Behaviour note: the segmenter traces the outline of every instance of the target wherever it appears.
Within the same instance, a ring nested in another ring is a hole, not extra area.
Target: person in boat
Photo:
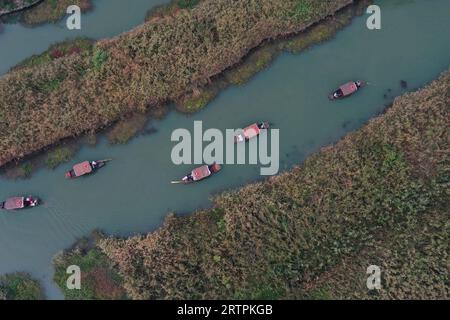
[[[339,89],[333,93],[333,97],[336,99],[338,99],[342,97],[343,97],[343,91],[340,89]]]
[[[268,123],[264,122],[260,122],[258,125],[258,128],[262,130],[267,129],[268,129]]]
[[[81,163],[76,164],[70,171],[66,172],[66,177],[70,179],[78,177],[89,174],[104,166],[106,161],[107,160],[99,160],[97,161],[85,161]]]
[[[215,173],[221,170],[221,166],[216,163],[212,163],[214,164],[208,166],[209,170],[211,173]]]
[[[259,122],[251,125],[243,129],[243,132],[235,135],[234,139],[236,143],[243,142],[247,140],[249,140],[256,137],[260,134],[262,130],[265,130],[270,128],[270,124],[267,122]]]
[[[9,210],[15,210],[22,209],[30,207],[34,207],[38,205],[39,204],[39,200],[30,196],[28,197],[18,197],[10,198],[5,201],[0,203],[0,209]]]
[[[37,200],[30,197],[26,197],[24,200],[24,207],[32,207],[36,206],[38,201]]]
[[[349,96],[360,89],[360,88],[364,86],[366,84],[362,81],[357,80],[359,81],[352,81],[343,85],[333,93],[330,97],[330,99],[339,99],[344,97]]]

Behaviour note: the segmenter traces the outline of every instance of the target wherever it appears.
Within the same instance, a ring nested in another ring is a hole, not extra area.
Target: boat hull
[[[215,163],[209,166],[206,165],[195,169],[189,174],[182,178],[182,180],[178,181],[173,181],[170,183],[175,184],[189,184],[202,181],[212,176],[218,172],[221,171],[222,167],[219,164]]]
[[[234,138],[235,143],[240,143],[248,141],[259,136],[260,135],[262,130],[266,130],[270,128],[270,126],[269,122],[262,122],[258,123],[255,123],[243,129],[243,133],[236,135]]]
[[[333,101],[334,100],[340,100],[344,99],[353,95],[366,85],[366,82],[362,81],[356,81],[354,82],[350,82],[343,85],[338,89],[333,92],[328,96],[329,100]]]

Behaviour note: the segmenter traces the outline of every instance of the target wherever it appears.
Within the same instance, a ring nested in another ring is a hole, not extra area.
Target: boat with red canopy
[[[6,210],[8,211],[17,210],[38,206],[39,204],[39,199],[35,197],[29,196],[27,197],[15,197],[7,199],[3,202],[0,203],[0,209]]]
[[[218,172],[222,169],[221,165],[215,163],[211,165],[204,165],[193,170],[179,181],[172,181],[172,184],[179,184],[183,183],[186,184],[200,181],[209,177],[214,174]]]
[[[79,177],[90,174],[101,168],[106,165],[106,163],[111,160],[109,159],[105,160],[91,161],[85,161],[77,164],[73,166],[72,170],[66,172],[66,178],[70,179]]]
[[[352,81],[342,85],[335,91],[331,94],[329,95],[329,99],[331,100],[335,100],[344,98],[349,96],[353,94],[366,85],[367,84],[363,81],[357,80],[359,81]]]
[[[267,122],[258,122],[260,123],[255,123],[243,129],[242,133],[235,135],[235,142],[238,143],[242,142],[247,141],[260,135],[262,131],[262,130],[266,130],[270,128],[270,124]]]

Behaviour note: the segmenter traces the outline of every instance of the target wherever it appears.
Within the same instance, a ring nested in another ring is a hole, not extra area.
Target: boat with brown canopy
[[[27,196],[29,197],[14,197],[7,199],[3,202],[0,202],[0,209],[1,209],[9,211],[18,210],[28,208],[35,207],[39,205],[39,199],[35,197],[31,196]]]
[[[170,183],[175,184],[187,184],[197,182],[207,178],[214,174],[218,172],[222,169],[221,165],[217,164],[218,163],[214,163],[211,165],[205,165],[197,168],[193,170],[179,181],[173,181]]]
[[[77,164],[73,166],[73,167],[70,171],[66,172],[66,178],[71,179],[80,177],[86,175],[90,174],[105,166],[108,161],[111,161],[111,159],[105,159],[107,160],[89,161],[85,161]]]
[[[260,123],[255,123],[247,127],[242,130],[242,133],[235,135],[235,142],[238,143],[242,142],[247,141],[260,135],[263,130],[266,130],[270,128],[270,126],[269,122],[258,122]]]
[[[332,100],[336,100],[344,98],[352,95],[360,89],[366,85],[366,82],[359,80],[357,81],[351,81],[341,86],[335,91],[331,94],[329,95],[329,99]]]

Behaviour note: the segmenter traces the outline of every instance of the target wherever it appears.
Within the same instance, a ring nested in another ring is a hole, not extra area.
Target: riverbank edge
[[[400,298],[408,292],[413,296],[403,296],[404,300],[418,297],[425,298],[429,297],[446,298],[441,296],[442,292],[441,283],[432,288],[437,292],[423,293],[424,288],[416,283],[405,281],[407,287],[393,289],[398,296],[389,296],[392,292],[385,296],[381,295],[380,292],[369,292],[365,286],[365,270],[358,270],[362,273],[355,277],[350,276],[355,272],[341,276],[337,275],[333,278],[333,270],[346,269],[351,269],[351,259],[355,259],[357,266],[361,263],[358,252],[362,252],[366,258],[368,250],[373,252],[368,261],[362,261],[369,263],[371,259],[379,260],[380,264],[391,264],[393,260],[382,261],[383,255],[387,254],[390,250],[396,253],[395,249],[388,245],[399,246],[399,243],[404,243],[405,238],[413,238],[417,231],[423,225],[428,225],[429,230],[420,230],[428,234],[427,241],[437,245],[438,251],[434,249],[430,252],[432,259],[428,262],[439,271],[440,265],[436,266],[437,260],[442,261],[440,251],[446,240],[438,233],[434,236],[433,232],[442,232],[442,229],[437,230],[436,228],[449,228],[450,224],[443,225],[438,223],[443,216],[437,216],[437,220],[433,220],[433,213],[427,221],[427,212],[444,212],[449,208],[445,200],[448,195],[448,172],[445,168],[445,150],[449,143],[448,138],[442,137],[442,127],[448,126],[448,119],[444,114],[449,112],[450,68],[435,80],[413,93],[407,93],[395,99],[393,106],[389,107],[383,114],[371,120],[363,127],[347,135],[335,144],[323,148],[318,152],[308,157],[301,168],[297,166],[287,172],[258,183],[252,183],[242,187],[235,191],[226,192],[216,198],[214,208],[195,212],[191,215],[176,217],[172,213],[167,216],[163,226],[145,235],[131,237],[123,239],[112,237],[107,238],[102,234],[99,238],[97,232],[95,238],[91,243],[95,245],[86,251],[79,244],[86,243],[90,237],[84,238],[71,248],[56,255],[53,262],[56,271],[54,280],[68,298],[85,298],[81,296],[74,296],[71,291],[65,290],[64,274],[66,266],[76,261],[83,263],[85,256],[89,254],[90,250],[95,250],[95,254],[100,257],[101,263],[96,265],[95,261],[89,260],[90,268],[100,268],[106,265],[120,275],[120,279],[102,279],[102,281],[110,282],[116,285],[129,281],[125,286],[127,293],[134,298],[143,299],[152,298],[162,299],[166,298],[191,299],[201,299],[206,297],[200,295],[196,296],[184,296],[172,291],[166,292],[169,296],[144,296],[147,284],[145,277],[155,272],[148,270],[144,260],[137,259],[136,266],[127,268],[127,261],[135,259],[138,252],[152,252],[156,255],[155,258],[165,265],[164,261],[169,261],[173,268],[168,267],[170,276],[173,277],[183,269],[184,277],[178,280],[178,286],[184,290],[190,287],[191,279],[202,276],[202,274],[190,275],[186,273],[190,266],[197,270],[200,266],[195,263],[208,263],[212,269],[215,264],[223,264],[227,259],[226,252],[223,252],[215,237],[221,237],[224,232],[233,234],[232,229],[246,224],[245,231],[251,233],[252,225],[255,221],[243,216],[241,221],[236,221],[232,223],[230,215],[233,215],[233,208],[227,208],[227,203],[239,202],[239,194],[251,195],[250,199],[255,197],[255,201],[266,192],[270,192],[267,188],[281,189],[283,200],[277,198],[278,204],[273,203],[274,208],[282,203],[290,203],[289,207],[295,205],[296,201],[289,200],[290,187],[283,192],[283,180],[294,180],[295,185],[300,180],[295,176],[309,177],[310,185],[302,185],[305,191],[310,190],[306,195],[306,206],[313,211],[318,210],[317,217],[313,214],[307,221],[310,228],[321,228],[316,219],[322,219],[320,211],[322,207],[326,207],[326,203],[321,203],[323,199],[313,199],[317,197],[311,193],[311,186],[318,182],[320,190],[324,189],[327,194],[331,192],[332,199],[336,198],[332,193],[340,193],[339,189],[332,190],[339,186],[334,182],[333,172],[325,172],[323,177],[315,176],[314,168],[322,162],[328,165],[329,161],[338,161],[337,168],[333,168],[336,172],[345,171],[344,167],[348,167],[344,160],[347,153],[351,159],[354,153],[370,162],[372,157],[377,158],[380,151],[377,146],[370,145],[379,139],[378,135],[384,136],[386,129],[399,135],[394,137],[388,135],[387,139],[394,139],[385,142],[381,141],[379,146],[386,153],[381,155],[382,165],[377,168],[382,171],[379,176],[379,180],[369,183],[369,187],[375,189],[386,187],[384,180],[392,179],[394,186],[398,184],[398,188],[395,188],[393,195],[389,195],[391,191],[387,189],[388,195],[393,197],[393,203],[388,206],[382,203],[377,205],[385,208],[376,222],[380,222],[379,226],[366,227],[379,235],[365,235],[367,241],[374,237],[375,244],[383,244],[386,238],[388,248],[377,249],[370,244],[363,245],[359,248],[358,243],[353,243],[354,239],[348,245],[357,247],[354,251],[338,255],[342,258],[328,263],[326,267],[318,268],[318,274],[305,274],[305,283],[300,283],[301,294],[294,293],[291,297],[289,291],[283,294],[265,283],[259,283],[263,287],[257,295],[241,295],[233,296],[234,299],[276,299],[282,297],[302,299],[349,299],[353,298],[366,299]],[[209,248],[216,246],[218,247],[208,254],[208,262],[195,260],[177,267],[182,262],[178,259],[171,259],[171,255],[178,254],[178,252],[188,260],[193,255],[203,255],[208,253],[199,250],[203,245]],[[430,133],[439,133],[438,139],[441,143],[434,141],[439,146],[434,146],[427,150],[421,150],[424,144],[428,147],[427,141],[407,140],[408,135],[411,131],[416,134],[415,138],[421,138],[426,135],[417,131],[427,132],[427,136],[424,140],[434,139]],[[346,188],[351,188],[353,183],[367,179],[361,171],[357,170],[344,175],[344,180],[340,182],[346,184]],[[349,239],[334,239],[337,248],[345,247],[345,242],[352,239],[354,232],[363,226],[355,225],[350,228],[347,224],[342,232],[350,237]],[[339,288],[333,288],[333,295],[329,294],[330,280],[340,284],[352,282],[356,287],[346,288],[345,294],[339,292]],[[143,272],[143,279],[133,278],[135,282],[130,284],[130,274],[124,274],[124,270],[134,271],[134,267]],[[325,242],[324,252],[316,252],[310,257],[306,256],[302,259],[311,259],[313,264],[315,259],[323,259],[319,254],[334,255],[327,250]],[[231,287],[230,278],[222,278],[218,284],[224,292]],[[402,278],[397,285],[403,284],[403,274],[397,274],[391,270],[391,274],[383,282],[385,286],[387,281],[396,282],[392,279],[396,277]],[[419,124],[431,124],[431,127],[416,128],[413,123],[406,123],[417,117]],[[240,205],[244,207],[247,202],[253,203],[255,212],[262,209],[252,200],[248,201],[244,199]],[[360,145],[368,142],[369,154],[361,154]],[[164,288],[171,287],[168,283],[170,280],[159,274],[158,279],[165,281]],[[244,234],[236,234],[232,237],[237,237],[247,241],[251,240]],[[94,288],[84,288],[90,292],[89,298],[93,298],[93,293],[98,289]],[[407,255],[404,261],[395,261],[394,265],[403,262],[409,265],[408,260],[412,258]],[[393,205],[406,206],[402,209],[388,208]],[[90,279],[88,286],[97,284],[95,279]],[[249,249],[259,252],[264,248],[252,247]],[[391,225],[385,221],[393,218],[391,229],[387,228]],[[420,104],[425,104],[432,100],[432,105],[424,107]],[[406,181],[397,181],[396,173],[401,179],[405,177]],[[421,248],[427,244],[420,243],[413,243]],[[346,214],[350,214],[354,208],[348,207]],[[267,220],[260,216],[256,216],[257,221]],[[392,218],[383,216],[389,212],[393,214]],[[262,238],[270,237],[271,233],[266,232]],[[201,242],[206,240],[214,243],[210,245]],[[410,184],[410,190],[404,190],[406,184]],[[283,239],[288,239],[289,235],[281,235]],[[371,211],[369,209],[367,218],[370,220]],[[240,264],[235,259],[230,264]],[[207,295],[207,298],[213,299],[218,297]],[[313,237],[307,243],[318,240]],[[236,258],[234,251],[228,253]],[[241,257],[247,257],[246,253],[242,252]],[[271,229],[271,224],[269,219],[267,226]],[[261,261],[255,262],[255,269]],[[215,284],[214,280],[211,278],[207,280]],[[413,247],[407,250],[419,250]],[[351,292],[357,288],[360,292]],[[282,229],[274,231],[283,233]],[[186,249],[186,245],[194,246]],[[430,250],[428,244],[425,251]],[[410,105],[411,101],[418,104]],[[412,191],[418,194],[408,194]],[[345,224],[345,218],[340,222]],[[366,163],[363,167],[371,166]],[[314,202],[318,206],[315,210]],[[322,230],[317,236],[323,234]],[[169,254],[164,254],[167,249]],[[400,121],[406,118],[406,122]],[[382,197],[381,201],[387,201]],[[397,203],[397,197],[401,202]],[[405,232],[413,232],[406,235]],[[360,284],[355,280],[361,280]],[[412,290],[407,286],[413,286]],[[375,255],[380,254],[381,258]],[[403,195],[404,191],[408,195]],[[186,255],[181,254],[186,251]],[[209,254],[214,254],[210,258]],[[339,161],[343,162],[340,166]],[[370,192],[368,197],[370,201]],[[333,216],[338,214],[334,212]],[[369,200],[366,205],[370,204]],[[435,110],[427,110],[433,108]]]
[[[302,29],[291,33],[283,34],[276,38],[266,39],[248,51],[239,61],[212,77],[212,81],[208,85],[199,87],[196,97],[189,94],[181,96],[174,101],[176,109],[180,112],[190,114],[200,111],[205,107],[222,91],[231,85],[241,85],[247,82],[256,74],[269,66],[276,56],[284,51],[288,51],[298,54],[312,46],[330,39],[343,28],[350,24],[354,17],[362,14],[365,6],[371,4],[373,0],[349,0],[346,4],[339,7],[333,14],[313,23]],[[74,146],[76,140],[84,140],[83,137],[104,133],[108,135],[110,142],[117,143],[125,143],[145,130],[145,125],[151,118],[160,119],[169,111],[170,100],[148,107],[147,114],[147,121],[138,121],[139,127],[135,128],[127,122],[127,119],[134,119],[142,117],[142,113],[132,112],[125,113],[118,119],[93,131],[79,133],[75,136],[64,138],[52,144],[38,150],[34,150],[20,158],[13,159],[0,165],[0,172],[11,171],[13,174],[2,174],[8,178],[29,178],[32,170],[22,170],[21,166],[37,169],[41,167],[38,163],[43,163],[42,158],[46,154],[66,145]],[[250,68],[250,73],[244,78],[234,83],[231,74],[241,68]],[[45,52],[27,59],[12,69],[20,68],[24,63],[34,57],[38,57],[49,54],[52,48],[56,48],[60,44],[54,44]],[[252,57],[256,55],[266,56],[271,55],[261,68],[260,61],[252,61]],[[302,42],[304,37],[306,44],[298,50],[289,48],[290,43]],[[172,2],[161,7],[168,9],[171,15],[177,6]],[[332,20],[337,16],[344,16],[350,14],[350,17],[343,17],[349,21]],[[118,138],[109,135],[111,131],[116,131]],[[324,26],[328,29],[323,36],[324,31],[319,28]],[[118,126],[122,126],[127,132],[122,132]],[[154,14],[150,9],[150,17]],[[25,174],[16,174],[17,171]],[[127,138],[121,139],[121,135]],[[314,36],[315,32],[319,36]],[[38,161],[33,161],[36,157]]]

